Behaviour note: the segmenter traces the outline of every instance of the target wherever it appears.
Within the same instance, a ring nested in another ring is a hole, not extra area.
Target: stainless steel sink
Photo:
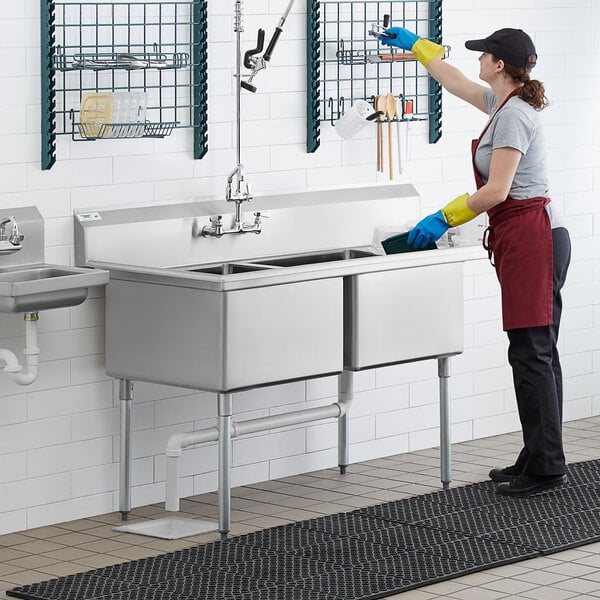
[[[108,272],[56,265],[38,264],[25,267],[21,266],[0,271],[0,312],[9,313],[36,312],[44,310],[78,305],[87,298],[89,286],[102,285],[108,283]]]
[[[463,304],[463,262],[456,262],[447,264],[434,264],[418,267],[359,274],[346,278],[344,294],[344,367],[351,370],[358,370],[391,364],[455,354],[463,352]]]
[[[437,356],[440,391],[442,482],[450,482],[448,356],[463,349],[463,262],[482,257],[481,249],[438,250],[385,256],[364,249],[372,243],[376,229],[418,218],[420,207],[416,190],[409,184],[394,185],[320,190],[255,198],[253,208],[269,219],[259,234],[208,239],[193,233],[210,224],[211,215],[231,213],[224,200],[82,213],[75,220],[76,264],[110,270],[111,276],[106,295],[106,372],[121,380],[120,509],[125,516],[130,509],[130,458],[132,381],[143,381],[217,392],[219,472],[219,527],[222,533],[228,529],[229,494],[229,481],[232,410],[230,393],[245,389],[342,372],[340,388],[346,399],[353,395],[349,371]],[[339,465],[348,465],[349,416],[339,413]],[[98,214],[92,222],[86,218],[88,214]]]
[[[196,266],[185,269],[189,272],[222,275],[245,273],[263,270],[269,267],[261,264],[245,263],[223,263],[215,265]]]
[[[259,260],[254,262],[264,265],[280,267],[288,267],[308,265],[340,261],[358,258],[377,256],[376,252],[355,248],[344,249],[317,253],[308,253],[290,256],[278,257],[273,259]]]
[[[119,275],[112,277],[106,293],[106,369],[108,374],[117,377],[168,384],[209,391],[226,392],[279,382],[337,373],[342,370],[343,340],[343,281],[341,277],[226,291],[202,289],[190,286],[190,280],[170,270],[171,282],[122,280]],[[197,272],[198,279],[212,274]]]

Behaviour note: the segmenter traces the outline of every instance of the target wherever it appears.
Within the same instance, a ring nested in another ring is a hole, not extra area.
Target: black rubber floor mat
[[[276,527],[147,559],[138,560],[8,590],[7,595],[31,600],[372,600],[477,571],[586,544],[600,539],[600,460],[569,465],[567,485],[526,498],[509,498],[497,495],[494,484],[488,481]]]

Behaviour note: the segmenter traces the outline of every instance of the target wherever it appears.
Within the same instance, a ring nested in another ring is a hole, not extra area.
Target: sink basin
[[[104,271],[92,270],[58,265],[36,264],[25,268],[21,267],[0,271],[0,312],[9,313],[37,312],[44,310],[78,305],[87,298],[89,286],[104,285],[108,282],[108,273]]]
[[[189,272],[223,275],[244,273],[263,270],[269,267],[261,265],[246,263],[223,263],[215,265],[210,265],[198,267],[194,267],[186,269]]]
[[[348,277],[344,292],[344,367],[353,371],[463,352],[464,339],[463,292],[463,262],[447,264],[433,264],[416,268],[410,268],[360,274]]]
[[[229,392],[275,383],[338,373],[342,370],[343,328],[343,282],[341,277],[227,291],[190,288],[188,278],[180,279],[171,271],[172,281],[138,281],[120,276],[112,277],[106,293],[106,371],[111,376],[173,385],[206,391]]]
[[[289,267],[347,260],[350,259],[377,256],[374,252],[355,248],[346,249],[319,253],[313,253],[294,255],[258,261],[262,265],[281,267]]]

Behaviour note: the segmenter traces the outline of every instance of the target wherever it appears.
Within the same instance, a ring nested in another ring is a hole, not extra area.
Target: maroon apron
[[[553,253],[552,236],[549,218],[545,208],[551,199],[543,197],[520,200],[509,198],[488,210],[489,226],[484,235],[483,244],[495,268],[501,288],[503,324],[503,330],[550,325],[553,321]],[[473,168],[477,190],[485,184],[475,166],[475,152],[483,136],[497,113],[516,92],[507,97],[490,120],[477,140],[472,141]]]

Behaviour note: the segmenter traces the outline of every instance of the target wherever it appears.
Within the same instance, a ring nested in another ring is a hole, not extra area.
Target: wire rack
[[[412,105],[412,120],[429,120],[429,143],[435,143],[441,136],[441,87],[418,62],[412,54],[384,46],[368,32],[384,24],[384,15],[389,15],[389,26],[402,26],[437,43],[441,43],[441,0],[310,0],[307,10],[308,44],[307,150],[314,153],[320,142],[320,123],[328,121],[333,125],[357,99],[374,102],[376,96],[391,92],[399,100],[396,120],[407,120],[404,109],[409,100]]]
[[[206,0],[194,0],[171,2],[57,2],[42,0],[42,167],[48,169],[55,163],[55,135],[69,134],[76,142],[103,138],[162,137],[170,134],[175,127],[194,127],[194,156],[200,159],[207,151],[206,115],[207,111],[206,66]],[[144,93],[144,118],[139,122],[108,122],[94,128],[81,122],[80,107],[86,94],[103,93]]]

